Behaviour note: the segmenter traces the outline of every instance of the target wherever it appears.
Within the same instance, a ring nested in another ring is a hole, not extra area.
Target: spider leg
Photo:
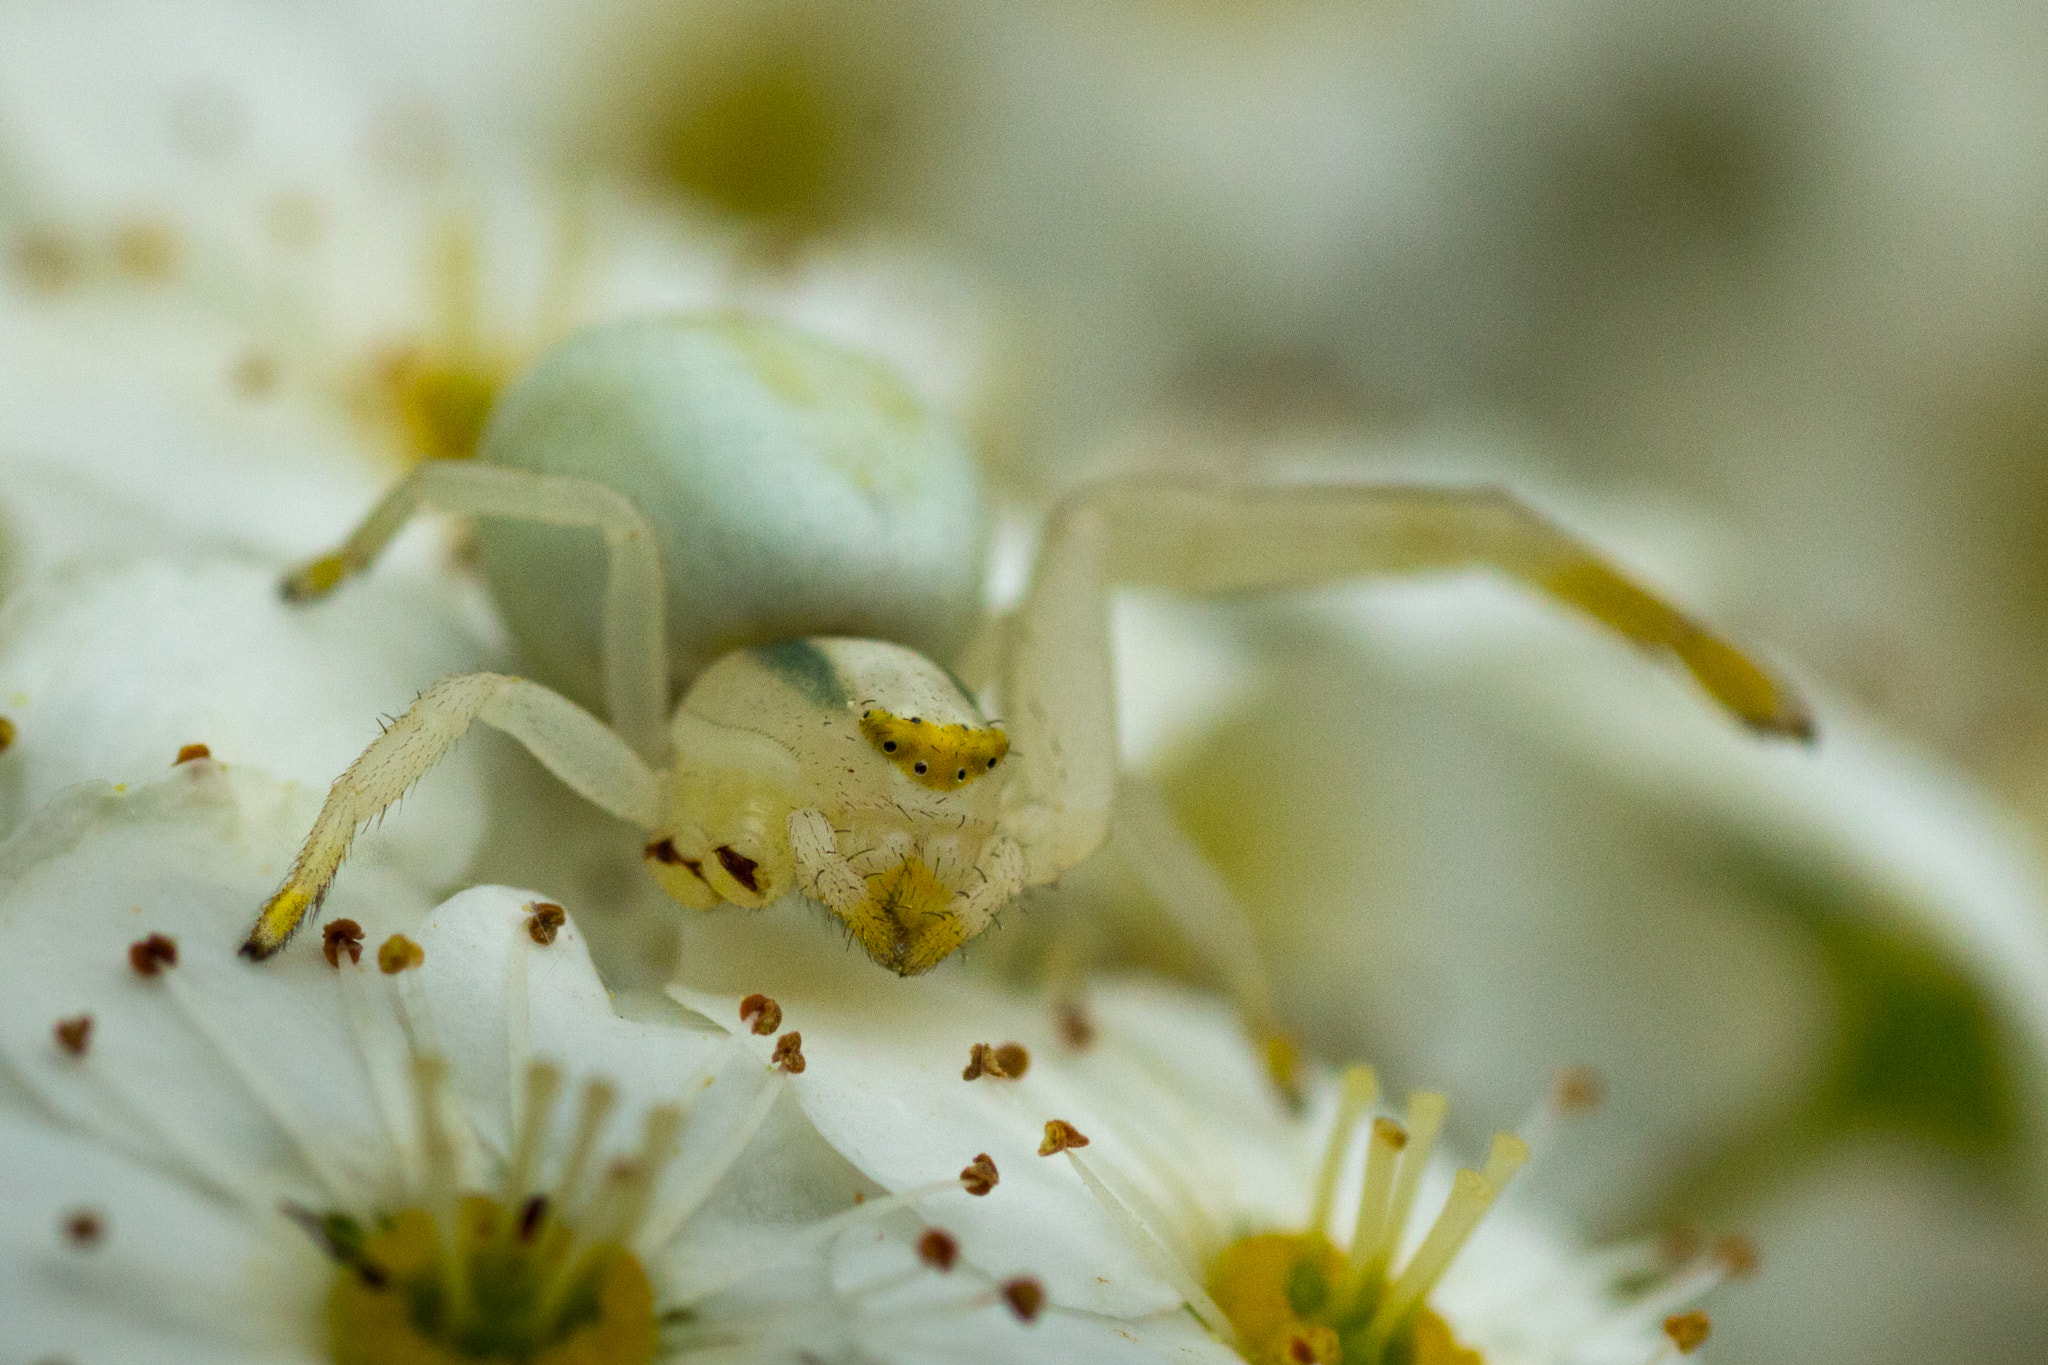
[[[654,533],[643,515],[625,497],[594,481],[514,470],[472,462],[431,461],[421,465],[385,495],[339,549],[290,571],[280,585],[284,596],[293,602],[321,597],[368,568],[413,515],[427,510],[595,529],[603,535],[609,563],[602,619],[604,697],[612,725],[641,755],[657,760],[667,753],[668,667],[665,637],[665,580]]]
[[[1488,567],[1540,589],[1636,643],[1672,654],[1723,707],[1757,732],[1811,739],[1812,719],[1798,696],[1735,646],[1622,573],[1585,544],[1503,490],[1339,483],[1285,485],[1157,475],[1110,480],[1081,488],[1053,510],[1026,598],[1012,619],[1001,662],[1000,693],[1014,770],[1005,789],[1006,819],[1026,853],[1028,885],[1042,884],[1088,856],[1105,838],[1116,791],[1117,742],[1107,593],[1116,586],[1154,587],[1197,593],[1300,587],[1362,575]]]
[[[1236,897],[1191,838],[1182,830],[1162,797],[1149,786],[1126,777],[1118,781],[1107,840],[1150,891],[1162,910],[1220,981],[1250,1032],[1263,1042],[1272,1078],[1291,1096],[1296,1094],[1293,1048],[1275,1013],[1271,988],[1250,923]]]
[[[264,906],[241,951],[256,960],[273,955],[320,904],[358,830],[395,802],[454,746],[473,721],[482,721],[514,737],[571,789],[617,817],[650,829],[658,820],[661,796],[657,775],[610,729],[568,700],[534,682],[483,672],[450,676],[434,683],[336,779],[284,883]]]

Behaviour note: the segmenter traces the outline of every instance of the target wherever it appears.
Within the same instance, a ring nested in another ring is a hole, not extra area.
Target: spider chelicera
[[[1156,802],[1119,784],[1108,597],[1120,585],[1200,593],[1299,587],[1358,575],[1488,567],[1529,583],[1636,642],[1674,655],[1715,699],[1756,731],[1810,737],[1810,717],[1796,696],[1735,647],[1633,581],[1504,491],[1326,482],[1290,485],[1175,475],[1106,479],[1072,492],[1050,512],[1026,595],[1012,614],[983,619],[989,514],[974,463],[945,420],[871,359],[767,322],[720,313],[622,322],[569,338],[502,399],[474,461],[425,463],[386,496],[340,549],[287,575],[286,597],[314,599],[365,569],[413,514],[430,509],[474,516],[493,594],[541,682],[483,672],[433,683],[336,781],[286,880],[264,907],[242,951],[267,958],[317,909],[357,830],[399,798],[479,720],[511,734],[583,798],[646,831],[645,865],[669,896],[693,909],[763,905],[800,891],[837,916],[876,963],[904,976],[927,971],[982,931],[1005,903],[1089,858],[1113,827],[1155,865],[1148,879],[1199,942],[1242,943],[1218,924],[1220,887]],[[1257,966],[1230,949],[1212,953],[1249,1014],[1267,1014]]]

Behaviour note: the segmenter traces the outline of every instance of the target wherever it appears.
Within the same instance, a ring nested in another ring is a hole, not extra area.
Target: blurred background
[[[1638,1235],[1699,1219],[1756,1233],[1766,1269],[1717,1303],[1714,1358],[1733,1363],[2048,1359],[2048,910],[2035,869],[2048,824],[2048,7],[2002,0],[587,0],[583,3],[13,4],[0,5],[0,219],[5,251],[0,430],[16,491],[82,470],[135,492],[136,523],[92,532],[132,541],[162,521],[211,525],[193,469],[279,501],[231,537],[263,554],[321,544],[408,460],[468,455],[494,394],[553,336],[603,315],[703,304],[764,307],[886,354],[969,430],[1004,508],[997,593],[1013,592],[1035,516],[1062,490],[1101,470],[1159,463],[1507,482],[1807,682],[1822,700],[1822,755],[1751,754],[1673,681],[1499,586],[1320,594],[1308,602],[1122,608],[1128,757],[1160,786],[1255,918],[1291,1021],[1324,1058],[1371,1057],[1395,1086],[1445,1086],[1477,1135],[1512,1120],[1562,1063],[1600,1068],[1610,1099],[1544,1171],[1544,1194],[1590,1232]],[[983,959],[1024,974],[1068,953],[1189,971],[1172,942],[1116,910],[1144,894],[1107,865],[1049,897]],[[15,508],[5,577],[80,545],[47,515]],[[335,499],[312,514],[281,468],[334,480]]]

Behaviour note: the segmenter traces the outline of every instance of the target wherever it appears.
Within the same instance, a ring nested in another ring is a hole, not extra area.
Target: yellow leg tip
[[[336,553],[314,560],[288,573],[279,586],[284,600],[296,602],[316,599],[331,593],[351,572],[344,554]]]
[[[312,904],[311,898],[301,891],[288,887],[274,895],[265,905],[240,950],[241,955],[259,961],[270,957],[282,948],[304,919]]]
[[[1787,684],[1777,680],[1736,647],[1704,633],[1679,650],[1683,662],[1710,694],[1754,731],[1810,744],[1818,738],[1814,717],[1804,702]]]

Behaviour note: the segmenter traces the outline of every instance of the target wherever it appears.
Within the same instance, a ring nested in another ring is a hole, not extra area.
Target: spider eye
[[[998,761],[996,758],[992,757],[987,760],[987,767],[992,770],[996,765]]]
[[[964,767],[959,769],[956,775],[956,780],[965,781],[967,771]]]
[[[895,752],[898,746],[894,740],[884,742],[883,747],[884,751],[892,753]]]
[[[921,775],[928,771],[928,766],[924,761],[919,761],[914,766],[914,771]]]

